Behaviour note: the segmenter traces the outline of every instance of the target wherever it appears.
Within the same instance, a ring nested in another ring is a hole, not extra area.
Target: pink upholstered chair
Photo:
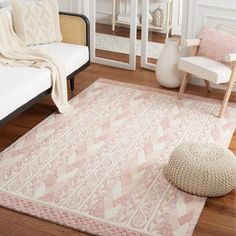
[[[182,45],[184,47],[192,47],[192,51],[191,56],[187,57],[182,57],[179,62],[179,69],[184,72],[184,74],[181,86],[178,97],[180,99],[182,98],[185,88],[189,78],[188,74],[191,74],[198,78],[200,78],[204,80],[208,90],[211,90],[210,83],[221,84],[226,84],[227,88],[221,109],[218,117],[223,117],[226,108],[235,82],[236,82],[236,29],[231,28],[223,25],[219,25],[215,29],[207,27],[201,31],[204,31],[202,39],[189,39],[183,40]],[[211,37],[215,31],[216,37]],[[223,45],[216,46],[221,43]],[[224,55],[224,50],[226,52]]]

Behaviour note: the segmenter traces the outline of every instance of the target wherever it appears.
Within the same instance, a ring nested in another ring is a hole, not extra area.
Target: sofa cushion
[[[49,69],[41,69],[29,67],[9,67],[0,65],[0,109],[0,120],[2,119],[18,108],[26,103],[44,91],[50,88],[52,83],[51,82],[51,78]]]
[[[11,67],[0,65],[0,108],[0,120],[2,119],[18,108],[26,103],[44,91],[50,88],[52,84],[51,81],[51,77],[49,69],[41,69],[30,67]],[[88,47],[84,46],[68,44],[64,43],[54,43],[52,44],[47,44],[33,47],[41,48],[47,51],[56,57],[62,60],[65,64],[67,76],[69,75],[85,64],[89,59],[89,52]]]
[[[227,83],[229,80],[232,72],[229,66],[207,58],[198,56],[193,56],[195,57],[185,57],[181,58],[179,62],[179,66],[178,66],[180,70],[185,71],[198,77],[209,80],[211,82],[218,84],[223,83]]]
[[[89,58],[89,50],[87,46],[63,43],[53,43],[51,44],[47,44],[35,46],[31,47],[34,48],[40,48],[45,50],[52,55],[56,57],[64,62],[67,76],[69,75],[88,62]]]

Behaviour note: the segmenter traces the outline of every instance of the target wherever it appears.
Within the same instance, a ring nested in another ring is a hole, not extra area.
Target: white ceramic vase
[[[178,63],[180,56],[180,52],[179,41],[174,39],[166,39],[164,48],[157,63],[156,70],[156,76],[159,83],[163,86],[169,88],[176,88],[180,86],[181,82],[181,73],[178,69]]]

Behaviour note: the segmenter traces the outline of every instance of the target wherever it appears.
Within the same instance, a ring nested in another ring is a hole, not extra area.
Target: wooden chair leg
[[[178,99],[182,99],[184,91],[185,90],[188,79],[188,74],[189,73],[185,72],[183,77],[181,86],[179,91],[178,98]]]
[[[222,106],[220,111],[219,116],[221,118],[223,117],[228,103],[230,96],[232,92],[233,87],[236,80],[236,71],[233,73],[232,74],[230,81],[229,81],[227,89],[225,95]]]
[[[204,80],[206,87],[208,91],[208,92],[212,91],[211,86],[209,81],[205,80]]]

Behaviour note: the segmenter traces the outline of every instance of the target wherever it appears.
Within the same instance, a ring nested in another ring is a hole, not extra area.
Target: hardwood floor
[[[208,199],[193,235],[196,236],[235,236],[236,224],[236,189],[226,196],[219,198]],[[83,236],[88,235],[83,233],[39,219],[3,208],[0,208],[0,236],[68,236]],[[155,73],[144,69],[140,68],[140,59],[138,56],[137,61],[137,71],[129,71],[96,64],[93,64],[88,68],[77,76],[74,92],[69,91],[69,97],[72,98],[95,81],[97,79],[102,77],[113,80],[159,88],[160,86],[155,77]],[[47,97],[33,106],[11,122],[0,128],[0,151],[3,150],[40,122],[51,114],[57,110],[49,97]],[[205,88],[191,85],[187,86],[186,93],[223,100],[224,92],[219,90],[214,90],[208,93]],[[98,51],[99,55],[103,56],[106,54],[107,58],[116,59],[119,57],[122,61],[127,56],[120,54],[114,54],[102,51]],[[236,132],[235,132],[230,145],[230,149],[236,154]],[[231,95],[231,102],[236,102],[236,94]],[[104,28],[100,28],[101,32],[109,29]],[[158,40],[163,41],[163,39]]]

